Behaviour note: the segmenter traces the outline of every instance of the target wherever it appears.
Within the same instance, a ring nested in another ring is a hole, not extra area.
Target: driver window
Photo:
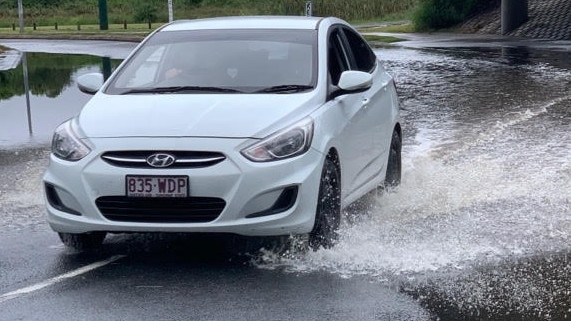
[[[349,69],[348,65],[348,61],[345,53],[341,44],[341,38],[338,30],[335,30],[330,33],[328,44],[328,64],[330,80],[332,85],[336,85],[338,83],[341,73]]]
[[[344,28],[344,33],[346,37],[348,46],[353,54],[354,60],[354,64],[353,69],[365,72],[371,72],[375,68],[377,59],[375,55],[367,43],[357,34],[351,30]]]

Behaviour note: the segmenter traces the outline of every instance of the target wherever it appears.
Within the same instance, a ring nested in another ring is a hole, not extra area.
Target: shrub
[[[413,15],[413,21],[414,25],[417,30],[425,30],[447,28],[455,25],[465,20],[473,11],[481,0],[422,0]]]
[[[134,14],[134,20],[137,22],[153,22],[157,21],[158,15],[158,9],[154,4],[150,3],[140,3],[135,7]]]
[[[415,5],[418,0],[326,0],[312,0],[313,8],[313,14],[317,16],[333,16],[348,20],[360,20],[375,19],[392,15],[392,14],[405,12]],[[282,4],[284,13],[288,15],[303,15],[305,6],[306,0],[284,0]]]
[[[202,0],[186,0],[182,1],[183,3],[184,4],[188,6],[199,6],[202,2]]]

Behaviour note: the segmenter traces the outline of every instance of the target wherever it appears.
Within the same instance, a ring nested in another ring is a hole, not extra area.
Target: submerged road
[[[512,42],[491,46],[485,41],[417,37],[409,43],[378,49],[378,55],[397,80],[405,124],[403,184],[396,193],[374,197],[347,210],[339,244],[332,249],[309,252],[269,250],[245,254],[235,249],[241,247],[224,237],[153,234],[111,235],[98,253],[80,253],[64,248],[44,221],[41,178],[49,153],[45,138],[24,147],[0,146],[0,320],[142,320],[198,320],[568,320],[571,316],[571,150],[571,55],[566,43],[554,42],[541,46],[514,46]],[[134,45],[129,43],[54,42],[14,40],[0,40],[0,44],[28,51],[88,53],[124,58]]]

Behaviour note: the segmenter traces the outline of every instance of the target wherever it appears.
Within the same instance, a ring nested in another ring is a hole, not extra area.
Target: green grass
[[[415,31],[414,26],[409,22],[405,23],[385,24],[378,25],[380,26],[359,28],[359,31],[363,33],[383,32],[388,33],[411,33]]]
[[[108,0],[109,22],[109,31],[99,31],[96,0],[85,0],[84,5],[78,5],[75,0],[57,0],[68,4],[60,7],[25,10],[26,16],[26,24],[24,32],[20,34],[15,12],[5,11],[0,11],[0,36],[9,37],[56,37],[66,38],[99,37],[103,38],[136,36],[141,38],[167,21],[166,2],[161,0],[162,7],[155,12],[156,20],[149,30],[148,23],[134,23],[134,15],[140,3],[133,0]],[[302,15],[306,0],[194,0],[201,5],[183,5],[193,0],[179,0],[175,2],[175,19],[191,19],[218,16],[276,14]],[[347,20],[354,25],[363,24],[377,24],[384,21],[410,20],[413,6],[418,0],[313,0],[314,14],[324,16],[338,16]],[[403,28],[405,27],[385,27],[386,28]],[[388,39],[376,41],[393,41]],[[57,22],[59,28],[54,28]],[[157,0],[148,0],[151,3]],[[32,28],[35,22],[36,28]],[[126,30],[124,24],[128,24]]]
[[[173,2],[175,19],[189,19],[219,16],[242,15],[303,15],[305,6],[306,0],[178,0]],[[377,20],[382,19],[388,20],[403,19],[419,0],[312,0],[314,16],[336,16],[349,21]],[[33,4],[41,0],[26,0],[24,4],[24,12],[26,24],[31,25],[34,21],[39,25],[54,25],[57,21],[59,25],[98,24],[98,0],[42,0],[46,5]],[[152,22],[165,22],[169,19],[165,0],[147,0],[143,2],[138,0],[107,0],[109,22],[114,24],[142,22],[146,22],[145,17],[152,17]],[[18,24],[18,16],[15,1],[7,0],[0,0],[0,27],[9,27],[14,23]]]
[[[314,16],[336,16],[356,25],[394,21],[413,21],[414,28],[402,26],[385,26],[382,32],[407,32],[447,28],[464,20],[479,8],[488,6],[500,0],[312,0]],[[192,19],[218,16],[265,15],[304,15],[305,0],[173,0],[175,19]],[[41,29],[53,27],[57,23],[61,26],[70,26],[74,28],[98,24],[98,0],[25,0],[24,5],[24,15],[27,29],[35,22]],[[149,20],[160,25],[169,19],[165,0],[107,0],[108,22],[115,25],[143,23]],[[0,28],[7,28],[3,32],[18,24],[16,0],[0,0]]]
[[[78,31],[77,26],[71,25],[58,26],[58,30],[53,26],[38,26],[34,31],[32,27],[26,27],[21,35],[17,27],[15,31],[11,28],[0,28],[0,38],[5,37],[20,37],[24,38],[28,37],[47,38],[98,38],[107,39],[130,40],[136,41],[142,39],[156,28],[162,25],[162,23],[156,23],[151,25],[152,29],[148,29],[148,24],[128,24],[125,30],[123,24],[110,24],[108,30],[103,31],[99,30],[99,25],[82,25]],[[364,35],[364,37],[367,41],[389,43],[401,41],[404,40],[399,38],[386,36]],[[371,28],[364,28],[359,31],[363,32],[386,32],[384,27],[375,27]]]
[[[15,31],[11,28],[0,28],[0,38],[40,38],[63,39],[106,39],[113,40],[140,41],[151,32],[162,24],[160,23],[151,24],[151,29],[148,28],[148,24],[129,24],[125,30],[123,24],[110,24],[108,30],[99,30],[99,25],[81,25],[79,31],[77,25],[60,25],[56,31],[54,26],[37,26],[36,30],[33,30],[33,27],[26,27],[22,34],[17,27]]]
[[[387,36],[367,35],[363,35],[364,39],[371,43],[379,42],[388,43],[392,43],[397,42],[404,41],[404,39],[396,38],[398,37]]]
[[[92,32],[105,33],[106,31],[99,30],[99,25],[95,24],[88,25],[80,25],[78,30],[78,25],[58,25],[58,29],[56,30],[54,25],[47,25],[37,26],[35,31],[32,26],[26,26],[23,32],[27,34],[42,33],[66,33],[79,31],[79,33],[84,32]],[[119,32],[124,32],[128,33],[133,32],[149,32],[163,24],[160,23],[155,23],[151,25],[151,29],[148,28],[148,24],[128,24],[126,30],[123,24],[110,24],[108,31]],[[17,25],[15,31],[10,27],[0,28],[0,33],[4,34],[8,34],[12,33],[15,34],[19,33],[19,28]]]

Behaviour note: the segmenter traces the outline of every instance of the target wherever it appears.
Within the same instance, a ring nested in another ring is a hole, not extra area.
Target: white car
[[[364,39],[347,22],[334,18],[302,17],[228,17],[174,22],[163,26],[146,38],[105,82],[101,74],[86,74],[77,81],[81,90],[95,95],[76,117],[60,125],[55,131],[49,165],[44,177],[48,222],[66,246],[83,249],[101,245],[107,233],[140,232],[189,232],[230,233],[248,236],[308,235],[311,247],[331,246],[339,226],[341,209],[379,186],[399,184],[401,174],[401,129],[395,83]]]

